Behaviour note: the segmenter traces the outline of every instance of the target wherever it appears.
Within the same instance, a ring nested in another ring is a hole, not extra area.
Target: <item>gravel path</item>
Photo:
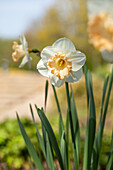
[[[44,104],[44,98],[45,86],[46,78],[42,76],[37,73],[32,72],[28,72],[20,70],[21,71],[14,71],[6,72],[0,71],[0,121],[2,121],[9,118],[16,118],[16,111],[17,111],[20,117],[31,117],[29,106],[29,104],[30,102],[33,106],[34,113],[36,116],[36,111],[34,107],[34,104],[38,104],[37,105],[40,109]],[[48,105],[47,110],[48,110],[50,106],[48,100]],[[49,90],[49,94],[50,92],[52,90]]]

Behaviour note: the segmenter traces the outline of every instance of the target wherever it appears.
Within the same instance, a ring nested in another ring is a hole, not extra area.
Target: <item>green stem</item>
[[[32,49],[32,52],[35,53],[40,53],[40,51],[36,49]]]
[[[70,122],[71,133],[72,141],[75,149],[76,145],[75,147],[74,133],[73,125],[71,111],[71,106],[69,92],[69,87],[67,82],[65,83],[66,87],[67,101],[68,105],[68,109]]]
[[[36,49],[29,49],[28,47],[28,52],[31,53],[40,53],[40,51]]]

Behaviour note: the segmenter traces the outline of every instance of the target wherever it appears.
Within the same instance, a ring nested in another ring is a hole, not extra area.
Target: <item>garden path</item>
[[[16,118],[16,111],[17,111],[20,117],[27,117],[31,118],[30,110],[29,108],[29,104],[30,102],[33,106],[33,108],[35,116],[37,115],[34,105],[35,103],[40,109],[44,104],[45,86],[46,78],[42,76],[35,72],[24,71],[20,70],[21,71],[0,71],[0,121],[11,118]],[[49,102],[50,102],[48,97],[48,101],[47,110],[48,110],[50,106]],[[49,96],[51,91],[52,90],[49,90]]]

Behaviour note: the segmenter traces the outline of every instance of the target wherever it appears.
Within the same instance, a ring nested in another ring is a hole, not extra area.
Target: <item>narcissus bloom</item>
[[[101,51],[106,50],[110,52],[113,51],[113,19],[109,14],[105,12],[101,12],[101,13],[95,15],[91,15],[89,19],[88,26],[89,39],[90,43],[91,43],[95,46],[94,47]]]
[[[41,55],[41,59],[37,65],[37,68],[38,70],[42,75],[47,77],[50,78],[51,83],[56,86],[59,87],[65,83],[63,82],[76,82],[80,80],[82,75],[82,67],[84,64],[86,60],[86,58],[85,54],[84,54],[79,51],[77,51],[74,45],[69,39],[65,38],[60,38],[62,39],[59,39],[51,46],[46,47],[42,50]]]
[[[14,62],[17,62],[20,58],[24,57],[20,65],[19,64],[20,69],[22,67],[28,62],[29,68],[31,64],[30,62],[32,59],[29,54],[28,49],[28,44],[26,40],[25,36],[21,36],[23,37],[20,37],[20,40],[21,44],[20,45],[15,41],[13,42],[13,46],[12,47],[14,51],[12,54],[12,58]]]

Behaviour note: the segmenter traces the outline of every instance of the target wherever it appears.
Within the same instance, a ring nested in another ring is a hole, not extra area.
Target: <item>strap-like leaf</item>
[[[17,113],[17,118],[21,133],[23,137],[25,142],[30,155],[31,155],[32,158],[36,166],[39,170],[43,170],[43,167],[41,161],[38,156],[29,138],[26,133],[22,124],[19,118],[18,114]]]
[[[80,134],[79,123],[77,113],[75,102],[73,91],[71,86],[71,99],[72,97],[71,103],[71,107],[72,119],[74,131],[75,142],[76,146],[76,152],[77,158],[76,157],[77,160],[77,164],[76,162],[77,168],[75,169],[79,168],[79,164],[80,152]]]
[[[56,102],[59,115],[59,143],[61,140],[62,134],[64,130],[64,126],[61,112],[60,106],[57,95],[56,91],[54,86],[52,85],[53,90]]]
[[[63,161],[65,168],[66,169],[68,169],[68,161],[66,149],[66,144],[65,131],[64,133],[63,131],[60,145],[61,151],[61,153]]]
[[[33,121],[36,131],[38,141],[39,140],[42,151],[45,157],[45,152],[44,143],[38,129],[36,124],[34,116],[33,111],[31,104],[30,105],[30,109]]]
[[[52,145],[54,149],[58,160],[61,168],[61,170],[64,170],[64,167],[62,158],[58,144],[54,133],[52,128],[46,116],[43,111],[36,107],[38,106],[35,105],[37,112],[45,128],[47,132]]]
[[[110,76],[109,85],[107,94],[105,104],[103,115],[102,126],[102,133],[103,135],[103,131],[105,123],[106,116],[108,107],[109,101],[111,90],[112,85],[113,81],[113,70],[112,68],[112,72]]]
[[[106,168],[106,170],[113,170],[113,131],[112,133],[112,137],[111,141],[110,152],[107,165]]]
[[[87,119],[86,131],[85,142],[84,146],[84,150],[83,163],[83,170],[87,170],[88,164],[88,129],[89,123],[88,125],[88,121]]]
[[[91,78],[90,71],[88,75],[89,77],[89,87],[90,101],[90,111],[89,120],[88,135],[88,170],[90,170],[91,164],[91,158],[93,151],[93,146],[95,138],[96,124],[96,119],[95,106],[93,94],[92,84],[92,80]]]
[[[35,170],[31,159],[30,158],[30,162],[32,170]]]
[[[47,140],[46,139],[47,144],[46,147],[47,145],[47,156],[46,160],[47,158],[47,163],[49,167],[50,168],[48,169],[55,170],[54,164],[53,155],[51,149],[50,142],[48,137],[48,133],[46,138]]]
[[[68,161],[68,170],[71,170],[70,158],[69,153],[69,113],[67,111],[66,122],[66,144],[67,142],[66,148]]]
[[[101,104],[101,108],[100,119],[97,131],[97,135],[96,136],[93,150],[93,154],[92,158],[93,162],[92,166],[92,170],[97,170],[98,169],[99,155],[101,147],[102,139],[102,130],[101,132],[102,123],[103,109],[105,99],[107,88],[109,77],[108,75],[105,79],[103,89],[102,99]]]
[[[103,108],[104,103],[106,94],[107,88],[109,77],[108,75],[107,75],[104,82],[103,91],[101,104],[101,108],[100,121],[102,120]]]
[[[86,74],[87,78],[86,80],[87,82],[87,86],[86,86],[88,93],[89,97],[89,101],[86,101],[90,103],[86,106],[89,108],[87,108],[89,112],[87,125],[86,130],[86,137],[85,142],[84,155],[83,170],[87,170],[86,169],[90,170],[91,166],[91,159],[93,151],[94,139],[95,139],[96,123],[96,119],[95,106],[93,94],[92,81],[91,74],[88,70],[87,72],[87,76]]]
[[[65,83],[66,87],[67,100],[68,106],[68,111],[70,123],[71,134],[72,140],[73,156],[74,156],[74,165],[75,167],[73,168],[77,169],[78,165],[77,156],[77,152],[76,148],[75,137],[73,123],[72,117],[71,104],[69,93],[69,87],[67,82]]]
[[[68,111],[69,115],[70,125],[71,131],[72,141],[74,145],[74,147],[76,147],[75,144],[74,131],[72,119],[71,106],[70,98],[69,93],[69,89],[68,82],[65,83],[66,87],[67,101],[68,107]]]

